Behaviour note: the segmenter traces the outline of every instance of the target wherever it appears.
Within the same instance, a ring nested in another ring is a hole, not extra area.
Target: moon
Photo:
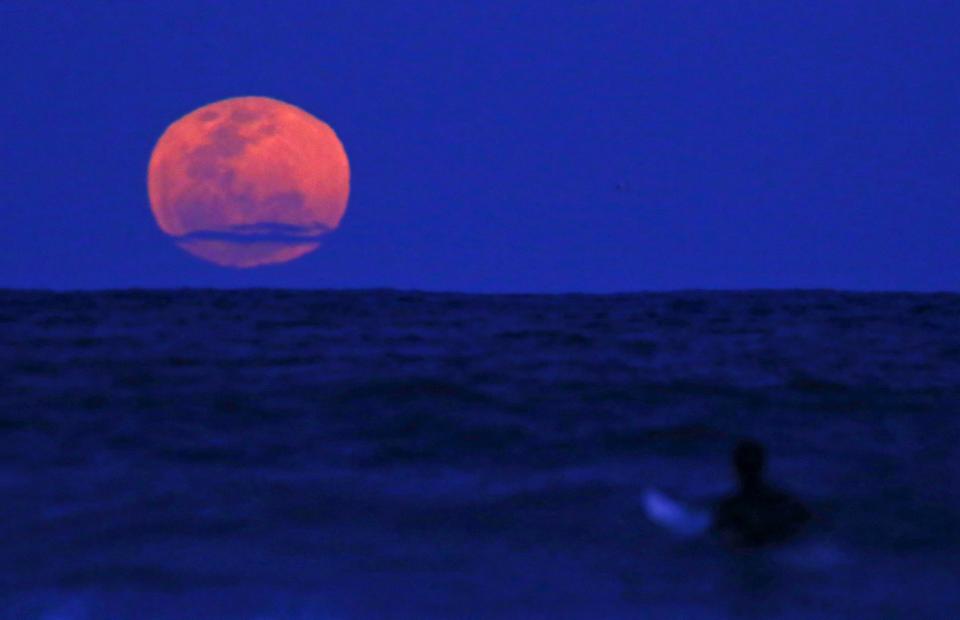
[[[347,207],[350,182],[349,162],[339,138],[328,125],[298,107],[268,97],[238,97],[218,101],[199,108],[172,123],[157,141],[149,162],[147,183],[151,208],[159,228],[190,254],[221,266],[241,268],[288,262],[319,248],[322,239],[338,227]]]

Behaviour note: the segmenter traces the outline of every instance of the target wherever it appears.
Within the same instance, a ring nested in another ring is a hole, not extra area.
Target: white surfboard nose
[[[687,506],[673,499],[653,487],[644,491],[643,500],[644,509],[649,520],[654,523],[678,535],[688,537],[700,535],[706,532],[710,528],[711,518],[708,512]]]

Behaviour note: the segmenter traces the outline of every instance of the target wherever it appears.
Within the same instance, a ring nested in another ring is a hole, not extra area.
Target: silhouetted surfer
[[[711,509],[686,504],[671,497],[655,488],[647,488],[643,497],[644,510],[650,521],[680,536],[689,537],[712,533],[729,545],[739,547],[755,547],[783,541],[798,533],[811,516],[804,506],[786,493],[770,486],[763,479],[765,457],[763,447],[755,441],[745,440],[736,445],[733,455],[733,463],[739,479],[739,488],[737,492],[715,503]]]
[[[808,510],[798,501],[786,493],[770,486],[763,479],[765,460],[764,448],[757,441],[743,440],[736,446],[733,456],[733,462],[739,481],[739,489],[737,493],[720,501],[714,511],[712,529],[727,543],[735,546],[752,547],[784,541],[798,532],[811,516]]]

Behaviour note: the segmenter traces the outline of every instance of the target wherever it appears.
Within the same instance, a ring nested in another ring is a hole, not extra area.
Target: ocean
[[[678,292],[607,295],[474,295],[392,291],[130,290],[99,292],[0,291],[0,617],[21,620],[294,619],[958,618],[960,605],[960,296],[947,294],[876,294],[821,291]],[[755,437],[768,447],[770,478],[805,501],[816,517],[806,534],[784,545],[756,550],[731,550],[709,537],[679,538],[647,521],[640,498],[651,486],[698,505],[731,490],[730,449],[742,437]]]

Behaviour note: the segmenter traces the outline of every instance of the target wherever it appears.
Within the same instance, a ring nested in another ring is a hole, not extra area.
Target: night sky
[[[959,3],[951,1],[673,1],[281,2],[71,2],[4,0],[0,5],[0,214],[0,287],[57,288],[193,287],[398,288],[471,291],[592,292],[695,288],[809,288],[957,290],[960,279],[960,86]],[[204,263],[182,251],[158,229],[149,208],[145,179],[150,150],[169,123],[205,103],[239,95],[264,95],[298,105],[333,126],[343,142],[352,166],[352,193],[342,226],[321,249],[291,264],[235,271]]]

